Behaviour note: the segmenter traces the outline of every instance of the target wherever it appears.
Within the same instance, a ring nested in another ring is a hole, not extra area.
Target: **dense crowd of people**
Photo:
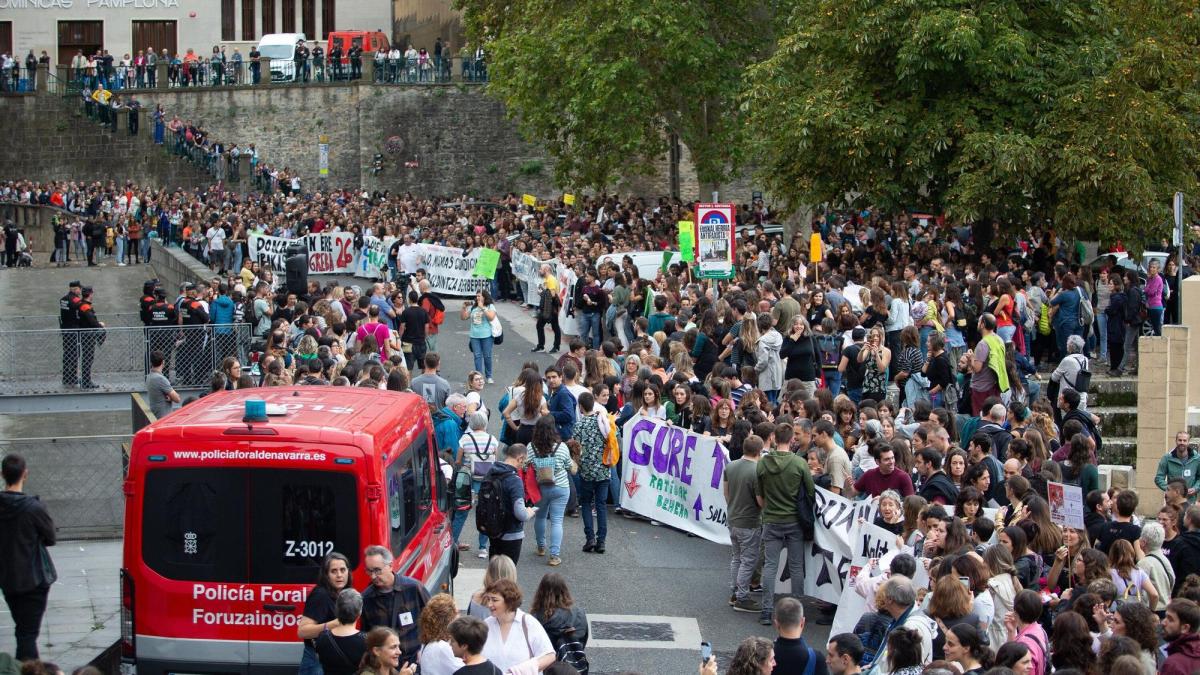
[[[1190,673],[1200,666],[1200,506],[1193,506],[1199,461],[1185,436],[1158,466],[1162,498],[1099,485],[1095,466],[1105,451],[1100,419],[1088,410],[1094,358],[1107,359],[1111,373],[1137,372],[1136,337],[1180,319],[1174,258],[1137,269],[1116,245],[1094,267],[1048,230],[1013,236],[987,224],[958,228],[937,218],[864,212],[831,213],[809,224],[822,246],[817,263],[808,233],[786,240],[767,230],[774,215],[759,202],[739,208],[735,276],[722,281],[698,279],[688,264],[665,264],[648,276],[631,257],[596,266],[602,254],[666,251],[692,208],[675,200],[625,200],[604,196],[528,207],[515,194],[488,203],[429,200],[385,193],[290,190],[244,195],[215,186],[184,192],[104,183],[0,183],[0,200],[57,204],[90,220],[111,220],[123,198],[127,217],[208,259],[217,275],[210,286],[184,289],[184,303],[232,323],[251,323],[255,343],[229,353],[211,389],[324,383],[413,391],[428,400],[455,497],[454,537],[474,508],[477,524],[493,522],[495,503],[504,504],[503,526],[479,528],[478,553],[500,567],[520,560],[527,522],[533,519],[536,551],[551,566],[562,564],[564,514],[581,514],[586,553],[604,554],[608,508],[622,464],[609,450],[626,419],[647,416],[718,439],[733,461],[724,469],[732,546],[728,605],[777,628],[777,641],[750,638],[738,647],[730,673],[835,673]],[[851,633],[832,636],[822,658],[802,641],[803,605],[774,593],[780,551],[798,552],[807,542],[796,494],[814,495],[815,486],[880,505],[874,524],[896,533],[900,554],[873,564],[855,586],[871,608]],[[248,257],[247,236],[254,232],[286,237],[333,230],[394,239],[385,276],[365,293],[312,279],[300,294]],[[448,308],[424,277],[416,242],[500,250],[502,262],[492,288],[464,301],[458,318],[469,323],[476,368],[461,387],[442,379],[436,333]],[[492,408],[486,404],[496,302],[532,299],[538,321],[537,351],[560,352],[560,309],[581,327],[551,367],[530,360]],[[484,628],[450,621],[420,634],[441,636],[466,667],[480,654],[505,671],[511,626],[522,618],[520,590],[490,570],[479,604],[489,608]],[[1085,528],[1062,528],[1050,519],[1048,483],[1078,486],[1086,498]],[[323,621],[354,635],[353,597],[331,592]],[[385,657],[393,639],[411,656],[418,637],[366,632],[364,653]],[[508,266],[516,250],[545,262],[539,282],[517,278]],[[561,646],[538,635],[535,669],[545,669]],[[540,495],[531,500],[517,474],[536,471]],[[504,493],[482,508],[493,477]],[[559,287],[564,265],[579,281]]]

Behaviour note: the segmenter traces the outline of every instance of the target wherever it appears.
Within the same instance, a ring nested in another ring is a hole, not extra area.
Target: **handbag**
[[[536,472],[530,464],[520,471],[525,490],[525,496],[527,501],[535,504],[541,501],[541,491],[536,476]]]
[[[495,345],[501,345],[503,342],[503,328],[498,316],[498,315],[490,321],[492,335]]]

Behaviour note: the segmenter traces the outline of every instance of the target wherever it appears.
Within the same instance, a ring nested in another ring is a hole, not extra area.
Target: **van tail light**
[[[376,483],[369,483],[366,488],[366,498],[368,502],[376,502],[382,500],[382,488],[380,484]]]
[[[136,655],[135,646],[134,601],[134,582],[127,569],[121,569],[121,613],[120,617],[121,647],[121,655],[123,659],[134,659]]]

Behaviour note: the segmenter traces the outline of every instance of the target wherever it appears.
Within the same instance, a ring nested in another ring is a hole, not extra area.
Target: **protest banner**
[[[624,425],[622,437],[623,468],[620,507],[721,544],[730,545],[729,533],[726,526],[727,510],[722,490],[723,470],[729,459],[726,451],[713,437],[700,435],[658,419],[635,416]]]
[[[346,232],[324,232],[305,236],[302,241],[308,252],[308,274],[351,274],[355,272],[356,253],[354,247],[354,234]],[[289,244],[296,240],[260,234],[251,234],[248,243],[250,258],[261,265],[270,267],[275,270],[283,270]]]
[[[375,279],[388,276],[381,270],[387,263],[387,254],[396,239],[395,237],[389,237],[382,239],[367,235],[363,240],[363,247],[359,252],[355,267],[354,276]]]
[[[472,273],[474,277],[489,279],[494,279],[500,259],[500,252],[494,249],[484,248],[480,252],[474,269]]]
[[[526,305],[536,306],[539,300],[541,277],[540,269],[543,264],[550,264],[553,268],[557,266],[556,259],[541,261],[523,252],[513,249],[511,253],[511,259],[510,268],[515,279],[525,284],[525,296],[524,301]]]
[[[1084,529],[1084,499],[1081,487],[1057,482],[1047,482],[1047,489],[1051,521],[1061,527],[1068,528]]]
[[[472,296],[480,290],[490,289],[491,279],[474,277],[472,273],[475,268],[482,249],[477,249],[467,252],[460,248],[421,243],[419,247],[420,264],[426,271],[432,290],[440,294],[454,296]]]
[[[574,271],[567,266],[555,264],[556,275],[559,285],[558,291],[560,300],[559,325],[562,332],[567,335],[579,335],[578,323],[575,317],[575,311],[573,307],[574,286],[578,279]]]
[[[855,544],[854,557],[849,569],[831,628],[830,634],[835,635],[845,632],[852,632],[857,622],[868,610],[867,599],[855,588],[858,581],[873,573],[869,564],[871,559],[879,560],[873,574],[883,574],[887,572],[894,557],[901,552],[912,553],[906,547],[897,547],[897,536],[884,529],[869,523],[859,525],[854,538]],[[915,586],[919,588],[928,584],[928,574],[923,564],[918,563],[913,581]]]

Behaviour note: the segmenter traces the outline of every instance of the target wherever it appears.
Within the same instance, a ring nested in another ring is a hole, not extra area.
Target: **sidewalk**
[[[58,581],[52,586],[39,640],[40,659],[55,663],[68,673],[77,667],[88,664],[120,638],[120,571],[123,540],[78,540],[60,542],[49,550],[59,575]],[[0,652],[13,653],[15,649],[12,618],[7,606],[0,604]]]

